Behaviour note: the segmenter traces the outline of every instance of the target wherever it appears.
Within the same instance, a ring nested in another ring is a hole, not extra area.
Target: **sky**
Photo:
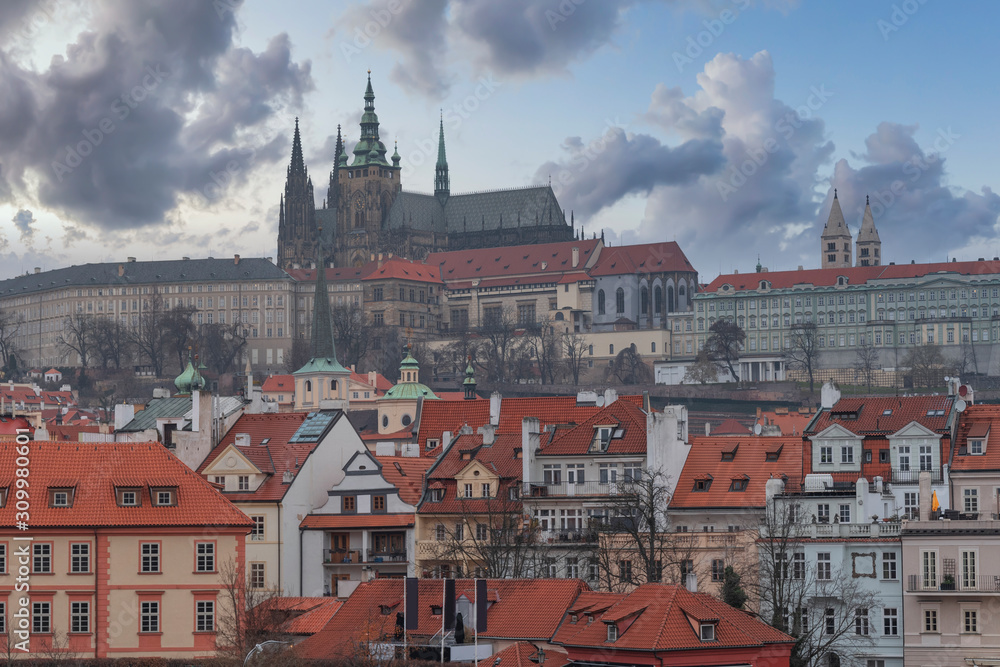
[[[1000,256],[1000,176],[997,86],[990,83],[1000,57],[991,30],[1000,20],[1000,3],[927,0],[375,0],[364,2],[240,0],[5,0],[0,6],[0,277],[88,262],[215,256],[275,256],[279,205],[297,116],[318,205],[325,196],[338,124],[351,148],[356,141],[369,69],[383,142],[398,142],[404,190],[432,191],[439,118],[444,120],[452,193],[551,183],[561,204],[588,236],[603,233],[610,245],[677,240],[706,283],[720,273],[752,270],[758,259],[771,270],[818,267],[820,235],[836,187],[848,224],[856,235],[869,196],[886,260],[901,263]]]

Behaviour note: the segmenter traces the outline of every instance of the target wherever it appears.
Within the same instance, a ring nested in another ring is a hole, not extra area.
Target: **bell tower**
[[[852,266],[853,240],[844,218],[837,194],[836,188],[828,220],[824,227],[821,237],[821,268],[840,268]]]

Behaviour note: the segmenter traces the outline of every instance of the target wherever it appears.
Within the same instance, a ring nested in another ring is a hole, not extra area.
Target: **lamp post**
[[[258,644],[250,650],[245,659],[243,665],[246,667],[250,658],[258,653],[263,651],[265,646],[270,645],[286,645],[291,646],[292,642],[273,640],[268,640]]]

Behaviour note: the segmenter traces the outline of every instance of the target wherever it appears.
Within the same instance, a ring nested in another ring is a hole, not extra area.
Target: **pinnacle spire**
[[[290,165],[289,170],[290,173],[305,173],[305,169],[302,148],[298,117],[296,117]]]
[[[446,155],[443,122],[443,111],[439,120],[439,141],[437,162],[435,168],[435,183],[434,194],[443,205],[450,195],[450,179]]]

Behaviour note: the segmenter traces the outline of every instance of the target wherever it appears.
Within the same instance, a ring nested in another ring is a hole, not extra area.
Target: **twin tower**
[[[853,258],[852,237],[844,217],[835,188],[833,201],[829,217],[821,236],[821,268],[841,268],[855,266],[878,266],[882,264],[881,243],[873,218],[872,212],[867,198],[861,227],[856,243],[856,264]]]

